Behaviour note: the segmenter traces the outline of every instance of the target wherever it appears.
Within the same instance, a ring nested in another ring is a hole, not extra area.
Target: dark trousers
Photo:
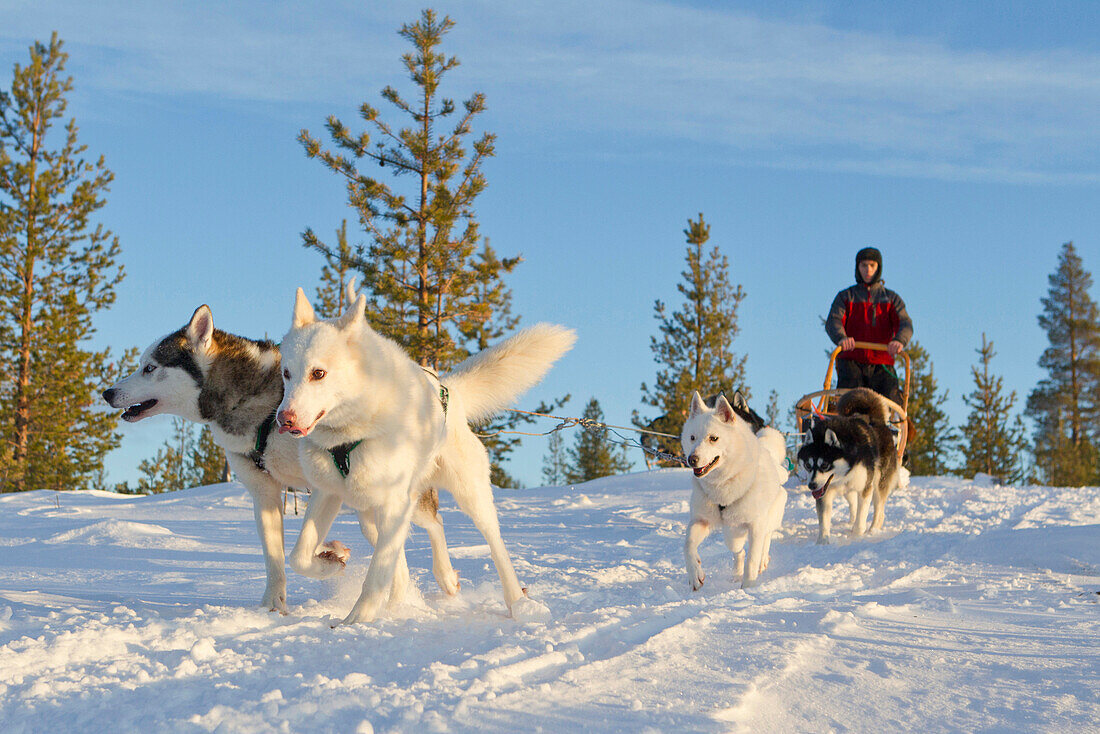
[[[902,396],[898,378],[894,368],[890,365],[862,363],[846,359],[836,359],[837,389],[867,387],[901,405],[902,401]]]

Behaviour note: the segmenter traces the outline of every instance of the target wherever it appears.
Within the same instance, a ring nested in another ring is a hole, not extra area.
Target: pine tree
[[[63,75],[68,56],[55,33],[48,44],[37,42],[31,47],[29,66],[15,65],[11,93],[0,91],[0,375],[0,492],[42,488],[67,489],[90,486],[100,476],[105,455],[120,443],[114,414],[99,409],[98,391],[134,359],[131,351],[114,364],[108,350],[90,351],[82,347],[94,333],[93,315],[112,304],[124,270],[114,263],[120,252],[117,236],[92,221],[113,178],[103,159],[85,160],[86,146],[78,144],[76,120],[70,119],[60,132],[54,123],[64,116],[73,78]]]
[[[632,465],[624,447],[617,446],[610,440],[606,429],[585,426],[578,434],[573,447],[567,450],[569,465],[567,472],[567,482],[572,483],[580,483],[607,476],[629,471]],[[585,420],[604,424],[603,412],[596,398],[591,398],[582,415]]]
[[[906,348],[913,374],[910,379],[910,392],[907,413],[915,429],[913,438],[907,445],[909,456],[909,469],[915,475],[938,476],[948,473],[951,469],[951,461],[958,444],[959,436],[943,407],[948,400],[948,390],[940,391],[934,373],[934,365],[927,352],[919,342],[913,341]]]
[[[1063,245],[1057,270],[1048,277],[1049,289],[1038,322],[1047,334],[1050,345],[1041,356],[1038,364],[1047,371],[1047,375],[1028,396],[1027,413],[1035,421],[1034,448],[1038,473],[1045,483],[1061,486],[1081,486],[1097,482],[1100,477],[1096,445],[1100,438],[1100,310],[1090,295],[1092,279],[1071,241]]]
[[[347,241],[347,222],[345,218],[336,232],[337,242],[335,249],[323,244],[323,251],[325,261],[321,273],[321,284],[317,289],[317,298],[313,305],[319,318],[333,318],[342,314],[348,305],[346,297],[345,286],[350,275],[352,256],[352,250]]]
[[[1017,415],[1013,421],[1011,413],[1017,398],[1015,391],[1004,394],[1002,377],[990,374],[990,363],[995,355],[992,342],[988,342],[983,332],[981,348],[977,349],[980,364],[971,368],[975,389],[963,399],[971,411],[965,425],[961,427],[962,438],[963,474],[969,477],[981,471],[1008,484],[1018,483],[1024,476],[1024,454],[1027,449],[1026,434],[1022,419]]]
[[[190,488],[189,477],[188,457],[192,450],[194,441],[190,422],[175,416],[172,420],[172,435],[153,458],[144,460],[138,466],[143,475],[139,480],[137,491],[151,494]]]
[[[204,425],[200,428],[198,437],[194,444],[189,461],[191,476],[192,486],[203,486],[220,483],[226,481],[228,468],[224,450],[214,442],[212,431],[209,427]]]
[[[780,415],[779,396],[777,391],[773,389],[769,394],[768,401],[766,408],[766,419],[768,425],[780,430],[779,421]]]
[[[651,349],[659,366],[653,389],[642,383],[643,403],[657,409],[658,418],[637,418],[634,423],[640,427],[678,437],[685,419],[689,398],[695,389],[705,396],[721,391],[731,395],[735,388],[749,398],[749,388],[743,384],[746,357],[738,358],[730,346],[738,333],[737,309],[745,295],[740,285],[732,286],[729,279],[729,261],[716,245],[706,253],[703,246],[709,240],[710,230],[701,212],[697,221],[690,220],[684,233],[688,241],[685,257],[687,268],[681,273],[683,280],[677,287],[684,299],[683,307],[669,314],[665,303],[657,299],[654,309],[661,337],[651,337]],[[676,455],[680,450],[678,438],[652,437],[660,450]]]
[[[333,115],[326,124],[335,149],[323,150],[321,142],[304,129],[298,136],[307,153],[347,180],[348,202],[355,210],[372,243],[354,250],[349,263],[364,274],[363,286],[371,294],[370,322],[382,333],[402,343],[419,364],[441,371],[466,355],[468,343],[491,314],[493,300],[485,294],[520,262],[520,258],[478,257],[479,231],[473,204],[486,185],[481,164],[494,153],[495,135],[486,133],[465,149],[474,118],[486,110],[485,97],[479,92],[465,102],[453,126],[443,129],[457,109],[453,100],[439,97],[440,80],[460,62],[436,50],[454,24],[448,16],[440,19],[428,8],[416,23],[403,25],[400,33],[415,49],[402,57],[405,68],[417,88],[414,104],[405,100],[394,87],[385,87],[381,97],[411,119],[411,126],[396,130],[380,118],[379,111],[365,102],[360,109],[361,116],[380,138],[374,143],[369,132],[355,135]],[[330,257],[338,255],[307,229],[303,234],[303,244]],[[391,172],[394,182],[410,181],[406,194],[373,176],[379,169]],[[355,162],[362,160],[370,167],[360,170]]]
[[[564,444],[564,438],[560,430],[550,434],[548,441],[547,453],[544,457],[542,471],[542,480],[546,486],[561,486],[567,483],[569,474],[568,461]]]
[[[139,480],[137,491],[148,493],[158,493],[219,483],[224,480],[225,462],[224,451],[214,443],[212,433],[207,426],[199,427],[179,417],[172,419],[173,434],[158,451],[154,457],[140,462],[139,469],[143,475]]]

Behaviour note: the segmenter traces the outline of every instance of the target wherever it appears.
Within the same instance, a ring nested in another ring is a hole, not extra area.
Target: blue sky
[[[555,321],[578,329],[578,346],[520,406],[571,392],[564,414],[579,415],[589,396],[599,398],[608,422],[626,425],[656,367],[649,347],[655,298],[676,304],[687,219],[703,213],[746,294],[735,349],[748,356],[748,385],[759,408],[773,388],[785,406],[821,383],[829,344],[819,324],[835,293],[852,282],[854,252],[869,244],[883,250],[886,283],[904,297],[958,423],[982,332],[996,345],[994,368],[1023,399],[1042,375],[1036,363],[1046,341],[1035,320],[1062,242],[1074,240],[1090,271],[1100,268],[1100,47],[1100,3],[1078,2],[605,2],[524,3],[474,0],[433,5],[457,22],[443,49],[463,61],[446,79],[443,93],[459,100],[484,91],[489,107],[476,128],[498,134],[497,155],[484,166],[490,186],[479,201],[481,229],[499,253],[526,259],[509,282],[523,322]],[[185,322],[196,305],[209,303],[219,328],[249,336],[281,336],[288,326],[294,287],[314,288],[321,262],[299,244],[306,226],[327,238],[351,214],[338,178],[306,158],[295,138],[302,127],[320,136],[331,113],[358,130],[356,110],[366,100],[397,121],[378,94],[387,84],[410,90],[398,57],[408,49],[396,30],[419,15],[421,3],[275,3],[37,2],[0,2],[0,77],[7,88],[12,64],[26,62],[28,45],[56,30],[65,41],[75,85],[69,108],[91,153],[104,155],[116,178],[100,220],[119,235],[127,274],[112,310],[98,316],[97,344],[141,347]],[[111,480],[134,479],[138,462],[153,453],[169,432],[166,417],[124,427],[124,445],[107,460]],[[510,469],[527,484],[538,484],[545,439],[529,439]]]

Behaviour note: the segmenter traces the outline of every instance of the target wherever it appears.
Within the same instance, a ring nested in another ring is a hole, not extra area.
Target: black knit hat
[[[855,264],[855,278],[857,284],[864,284],[859,271],[859,263],[868,260],[876,262],[878,266],[874,275],[871,281],[868,285],[878,282],[881,278],[883,269],[881,252],[877,248],[871,247],[865,247],[856,253]]]

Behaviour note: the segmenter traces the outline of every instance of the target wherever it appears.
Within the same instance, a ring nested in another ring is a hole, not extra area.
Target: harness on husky
[[[421,367],[422,370],[434,380],[439,387],[439,398],[443,411],[445,419],[446,418],[449,402],[449,389],[441,383],[436,372],[426,367]]]
[[[262,422],[257,429],[257,433],[255,447],[248,455],[254,464],[260,471],[268,472],[263,458],[270,435],[276,424],[276,419],[273,414],[270,418]]]
[[[348,476],[350,468],[350,453],[362,442],[362,438],[360,440],[343,444],[329,449],[329,452],[337,469],[344,479]]]
[[[328,450],[336,467],[342,478],[346,479],[350,471],[350,453],[363,441],[359,440],[339,445]],[[439,382],[434,372],[424,368],[425,372],[435,378],[439,386],[438,397],[446,420],[449,403],[449,390]]]

